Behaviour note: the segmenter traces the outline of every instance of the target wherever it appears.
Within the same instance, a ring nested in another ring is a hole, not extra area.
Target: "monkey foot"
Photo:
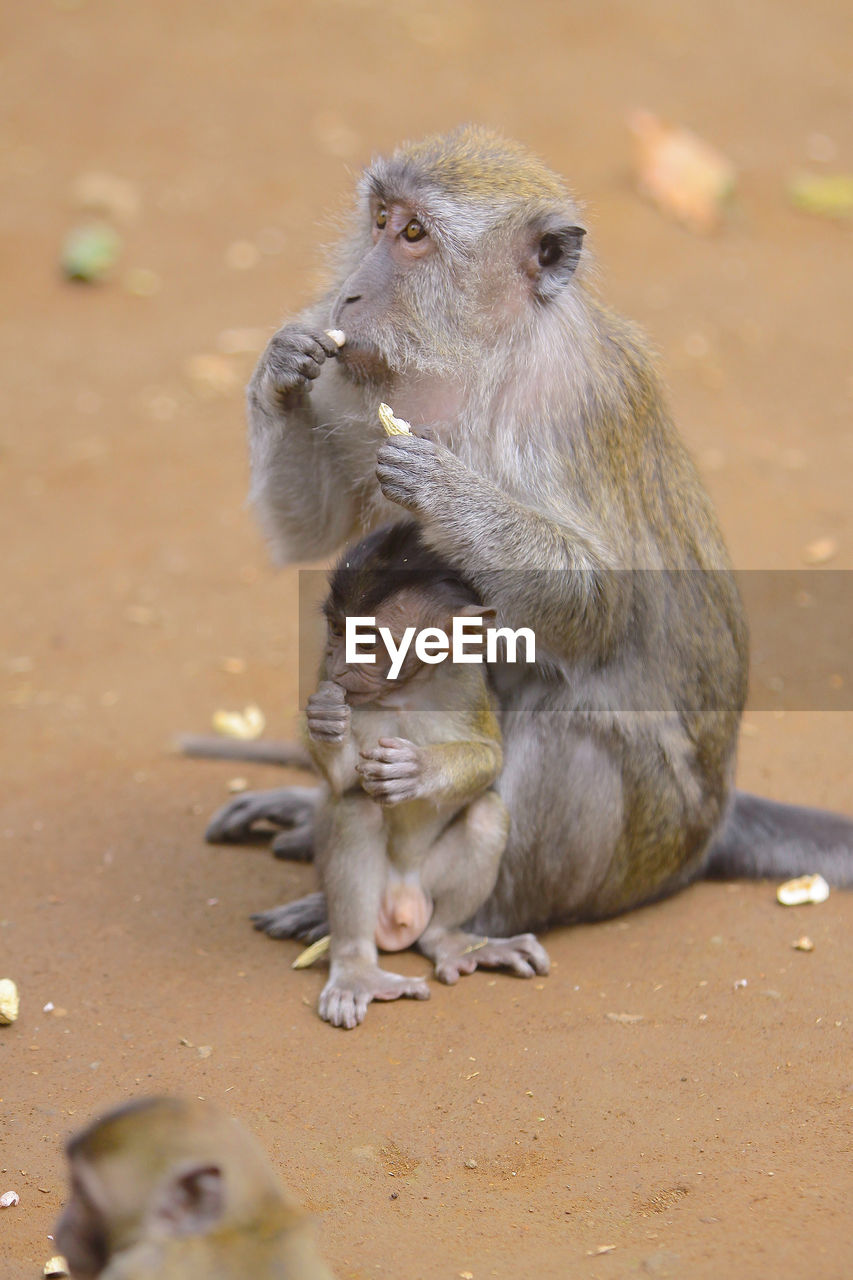
[[[434,960],[436,977],[442,982],[453,984],[462,976],[473,972],[478,968],[505,968],[518,976],[527,978],[548,973],[550,965],[547,953],[533,934],[523,934],[504,939],[479,937],[467,934],[449,933],[424,945],[421,939],[421,949]]]
[[[299,938],[310,943],[328,935],[329,931],[327,908],[324,894],[316,892],[291,902],[262,912],[254,913],[251,917],[255,929],[264,932],[274,938]]]
[[[371,966],[348,971],[343,970],[331,977],[321,993],[318,1008],[321,1018],[335,1026],[352,1029],[364,1020],[369,1002],[374,1000],[389,1001],[404,997],[426,1000],[431,995],[425,978],[410,978],[385,971],[378,967]]]
[[[315,787],[285,787],[266,791],[244,792],[217,811],[211,819],[205,833],[205,839],[210,843],[243,843],[268,837],[270,827],[284,828],[273,841],[273,851],[277,857],[307,861],[312,857],[314,815],[322,797],[322,789]]]

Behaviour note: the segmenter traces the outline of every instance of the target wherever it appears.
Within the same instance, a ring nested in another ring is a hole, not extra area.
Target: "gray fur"
[[[505,757],[499,788],[512,816],[510,834],[494,893],[474,917],[474,928],[503,933],[559,920],[599,918],[660,896],[717,867],[745,874],[816,869],[826,843],[817,826],[773,809],[774,823],[765,822],[766,802],[731,802],[737,734],[747,683],[747,628],[711,504],[670,420],[652,359],[640,334],[598,301],[585,247],[571,272],[546,280],[530,255],[544,227],[577,228],[580,214],[558,179],[520,148],[475,129],[408,147],[371,168],[361,185],[361,227],[342,248],[340,285],[282,334],[339,326],[348,334],[344,351],[324,364],[308,395],[276,382],[272,348],[262,357],[249,390],[253,502],[279,562],[327,554],[351,535],[405,511],[420,522],[427,542],[467,574],[497,608],[499,625],[534,626],[542,657],[535,673],[495,672],[502,702]],[[371,232],[378,202],[404,201],[435,237],[429,257],[392,270],[380,259],[400,247]],[[849,884],[853,867],[853,824],[838,818],[830,839],[834,878]],[[383,440],[375,416],[380,399],[414,424],[416,435]],[[748,858],[744,833],[778,850],[778,856]]]

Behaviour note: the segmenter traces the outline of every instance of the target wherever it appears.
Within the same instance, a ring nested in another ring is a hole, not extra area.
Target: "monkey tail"
[[[783,803],[736,791],[724,826],[711,844],[703,869],[705,878],[717,879],[793,877],[808,873],[820,873],[832,885],[842,887],[853,886],[853,822],[840,815],[814,808]]]
[[[187,734],[178,738],[175,745],[179,753],[191,757],[268,764],[301,769],[314,772],[315,766],[308,752],[298,743],[264,740],[246,741],[228,738],[216,738],[211,736]]]

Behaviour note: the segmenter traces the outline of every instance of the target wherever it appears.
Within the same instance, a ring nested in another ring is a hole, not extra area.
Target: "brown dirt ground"
[[[527,141],[584,194],[608,297],[647,327],[661,352],[677,416],[712,490],[738,566],[793,568],[816,537],[838,541],[834,567],[853,567],[849,228],[794,211],[783,186],[790,169],[853,168],[853,10],[832,0],[675,3],[334,0],[312,3],[35,0],[3,14],[0,143],[3,279],[0,543],[2,552],[2,973],[18,980],[22,1017],[0,1033],[1,1190],[17,1189],[21,1204],[0,1214],[0,1271],[13,1278],[39,1275],[64,1190],[63,1138],[85,1119],[130,1094],[181,1091],[222,1100],[260,1136],[283,1175],[316,1214],[322,1248],[342,1278],[709,1276],[849,1276],[851,1263],[851,1004],[853,893],[786,914],[768,885],[703,885],[622,920],[548,935],[554,970],[545,981],[476,975],[421,1002],[375,1007],[355,1034],[333,1031],[313,1012],[323,973],[290,971],[295,948],[252,933],[247,914],[309,888],[312,870],[277,863],[261,848],[208,848],[201,839],[205,815],[222,802],[235,767],[184,761],[168,751],[175,730],[205,727],[214,707],[261,703],[276,734],[288,735],[296,709],[296,571],[273,573],[246,507],[241,388],[253,356],[224,356],[223,389],[203,396],[185,370],[229,328],[271,328],[312,293],[320,251],[360,163],[402,138],[474,118]],[[722,234],[703,240],[671,224],[632,194],[624,113],[638,103],[693,126],[732,156],[740,171],[739,203]],[[749,713],[740,764],[742,786],[842,809],[850,806],[850,713]],[[92,289],[61,282],[57,249],[76,216],[70,191],[76,175],[97,168],[131,179],[142,202],[113,281]],[[123,274],[135,266],[156,271],[163,288],[148,298],[128,293]],[[229,267],[228,246],[260,238],[257,265]],[[272,769],[242,769],[258,787],[279,780]],[[790,946],[806,930],[816,943],[811,955]],[[407,953],[398,967],[423,973],[425,961]],[[243,675],[222,668],[228,655],[245,660]],[[642,1014],[628,1026],[606,1014]]]

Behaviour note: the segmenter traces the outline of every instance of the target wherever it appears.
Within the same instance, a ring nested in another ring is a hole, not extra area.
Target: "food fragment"
[[[472,1170],[477,1168],[477,1161],[472,1158],[465,1160],[465,1167]]]
[[[198,1056],[203,1059],[206,1059],[210,1057],[212,1053],[212,1046],[206,1045],[202,1045],[197,1047]]]
[[[9,1025],[18,1019],[20,1002],[18,991],[14,982],[9,979],[1,979],[0,984],[0,1025]]]
[[[229,793],[236,794],[246,791],[249,787],[249,783],[247,779],[243,777],[235,777],[228,780],[227,787]]]
[[[789,906],[823,902],[829,897],[830,889],[825,879],[819,873],[800,877],[784,883],[777,890],[777,899],[782,905]]]
[[[121,238],[113,228],[105,224],[89,224],[77,227],[68,233],[61,250],[60,265],[65,275],[71,280],[89,283],[101,280],[115,264],[121,250]]]
[[[607,1012],[607,1019],[613,1022],[627,1025],[631,1025],[643,1021],[644,1015],[625,1013]]]
[[[821,537],[808,544],[804,550],[804,558],[808,563],[816,565],[826,563],[834,557],[838,550],[838,543],[833,537]]]
[[[301,969],[310,967],[314,962],[327,954],[329,950],[330,942],[330,936],[328,935],[321,938],[302,951],[293,962],[291,967],[294,969]]]
[[[615,1245],[600,1245],[595,1249],[587,1252],[587,1256],[593,1257],[594,1256],[598,1256],[615,1251],[616,1247]]]
[[[412,435],[410,424],[404,420],[395,417],[390,407],[386,403],[381,403],[378,408],[378,414],[382,425],[387,435],[391,436],[396,435]]]
[[[67,1260],[61,1255],[56,1255],[47,1261],[44,1266],[43,1275],[47,1280],[64,1280],[64,1278],[70,1276]]]
[[[0,1195],[0,1208],[6,1208],[15,1206],[19,1204],[20,1200],[18,1193],[13,1190],[10,1190]]]
[[[793,948],[803,952],[810,952],[814,950],[814,943],[808,936],[803,935],[792,944]]]
[[[689,130],[667,124],[649,111],[639,110],[631,114],[628,123],[635,140],[635,168],[639,190],[662,210],[695,232],[710,232],[718,226],[724,204],[733,192],[735,184],[735,169],[727,158]]]
[[[748,980],[745,978],[740,978],[742,979],[735,980],[732,987],[736,990],[741,989],[745,989],[748,984]]]
[[[788,194],[792,202],[799,208],[807,212],[830,218],[844,218],[853,217],[853,174],[843,174],[821,175],[799,174],[791,178],[788,184]]]
[[[345,334],[343,331],[335,329],[329,329],[324,331],[327,336],[340,348],[345,344],[346,338]]]
[[[243,713],[224,710],[217,710],[212,719],[212,725],[215,731],[225,736],[242,740],[251,740],[260,736],[266,725],[265,717],[258,706],[251,704],[244,708]]]

